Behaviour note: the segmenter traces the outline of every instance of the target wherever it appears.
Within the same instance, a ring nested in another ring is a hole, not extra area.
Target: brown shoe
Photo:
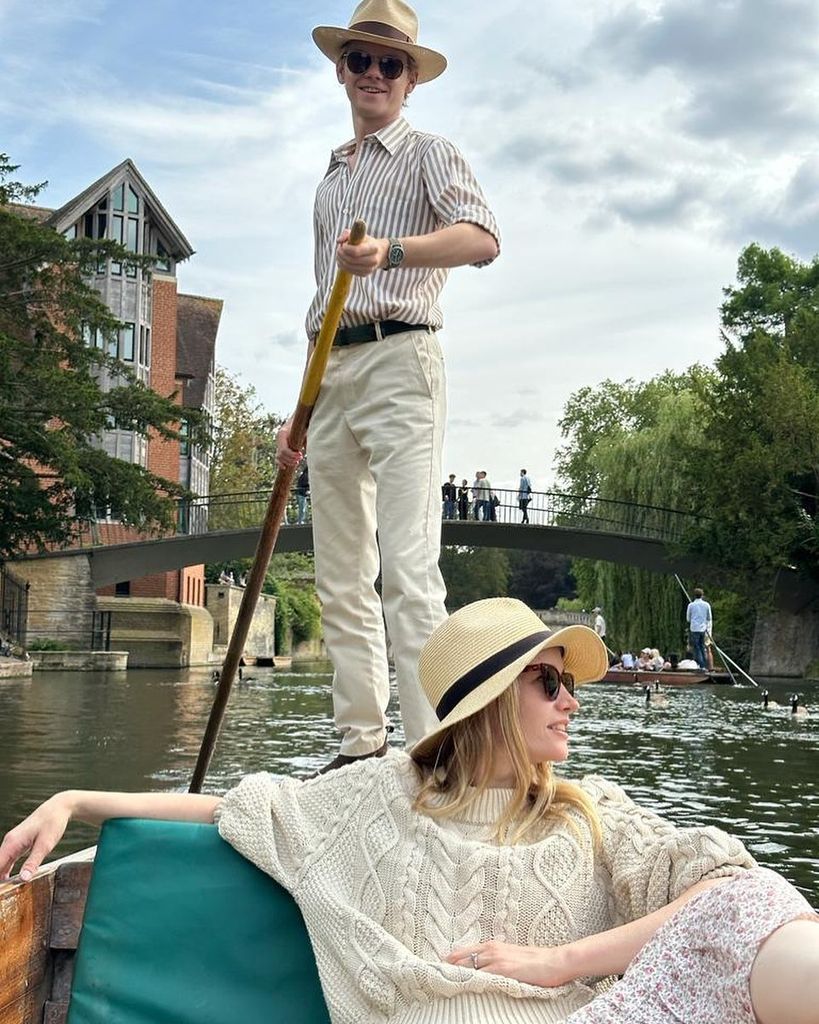
[[[347,755],[340,753],[331,761],[317,772],[312,777],[325,774],[353,763],[374,757],[379,758],[385,756],[389,748],[387,740],[385,740],[381,747],[372,752],[361,755]]]

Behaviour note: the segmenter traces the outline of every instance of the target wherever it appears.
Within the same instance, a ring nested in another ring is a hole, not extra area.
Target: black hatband
[[[439,720],[443,720],[463,698],[492,676],[515,661],[528,650],[551,635],[549,629],[532,634],[495,653],[454,682],[444,695],[435,710]]]

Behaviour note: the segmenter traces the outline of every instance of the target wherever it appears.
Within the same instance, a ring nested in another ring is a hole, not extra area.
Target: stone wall
[[[755,677],[760,676],[804,677],[809,672],[814,676],[816,672],[816,664],[819,659],[819,611],[804,610],[796,613],[780,609],[760,613],[757,619],[751,655],[750,674]]]
[[[124,651],[43,651],[32,653],[30,664],[35,671],[90,671],[123,672],[128,668],[128,652]]]
[[[27,644],[37,639],[52,639],[64,642],[67,648],[88,650],[92,645],[93,614],[96,609],[96,599],[91,577],[90,562],[85,556],[13,562],[13,571],[16,577],[30,583],[28,603]]]
[[[227,646],[238,615],[239,609],[245,588],[229,584],[206,584],[206,607],[213,619],[213,642],[215,647]],[[244,649],[245,656],[249,658],[273,658],[275,654],[275,619],[276,597],[265,594],[261,594],[251,623]]]
[[[111,648],[129,651],[128,668],[163,667],[181,667],[210,664],[213,641],[213,622],[207,610],[161,598],[117,598],[99,597],[98,604],[100,611],[111,611]]]

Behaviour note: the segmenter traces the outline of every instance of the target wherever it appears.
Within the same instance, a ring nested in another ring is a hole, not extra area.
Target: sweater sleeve
[[[261,773],[248,776],[226,794],[213,816],[221,836],[241,854],[291,892],[295,890],[309,853],[332,826],[339,803],[332,780],[319,787],[288,777]]]
[[[679,828],[655,814],[636,805],[620,787],[599,777],[591,777],[583,780],[583,787],[595,800],[602,824],[603,840],[602,858],[612,882],[613,915],[619,923],[635,920],[672,902],[693,885],[703,880],[730,876],[755,866],[755,862],[740,841],[714,826]]]

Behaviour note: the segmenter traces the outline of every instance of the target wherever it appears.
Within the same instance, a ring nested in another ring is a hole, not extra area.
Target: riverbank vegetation
[[[558,453],[559,485],[570,491],[691,512],[696,515],[682,531],[677,549],[717,568],[709,579],[687,582],[706,586],[714,607],[717,636],[737,655],[747,655],[757,613],[771,606],[779,570],[792,566],[805,576],[817,576],[819,468],[819,258],[807,265],[779,251],[750,245],[740,254],[736,284],[725,289],[720,321],[724,348],[712,367],[694,366],[681,373],[668,372],[646,381],[605,382],[578,390],[568,401],[560,424],[565,443]],[[609,635],[621,647],[656,646],[666,650],[679,649],[683,633],[685,599],[675,579],[611,563],[576,561],[573,565],[580,601],[588,606],[599,603],[606,609]]]

